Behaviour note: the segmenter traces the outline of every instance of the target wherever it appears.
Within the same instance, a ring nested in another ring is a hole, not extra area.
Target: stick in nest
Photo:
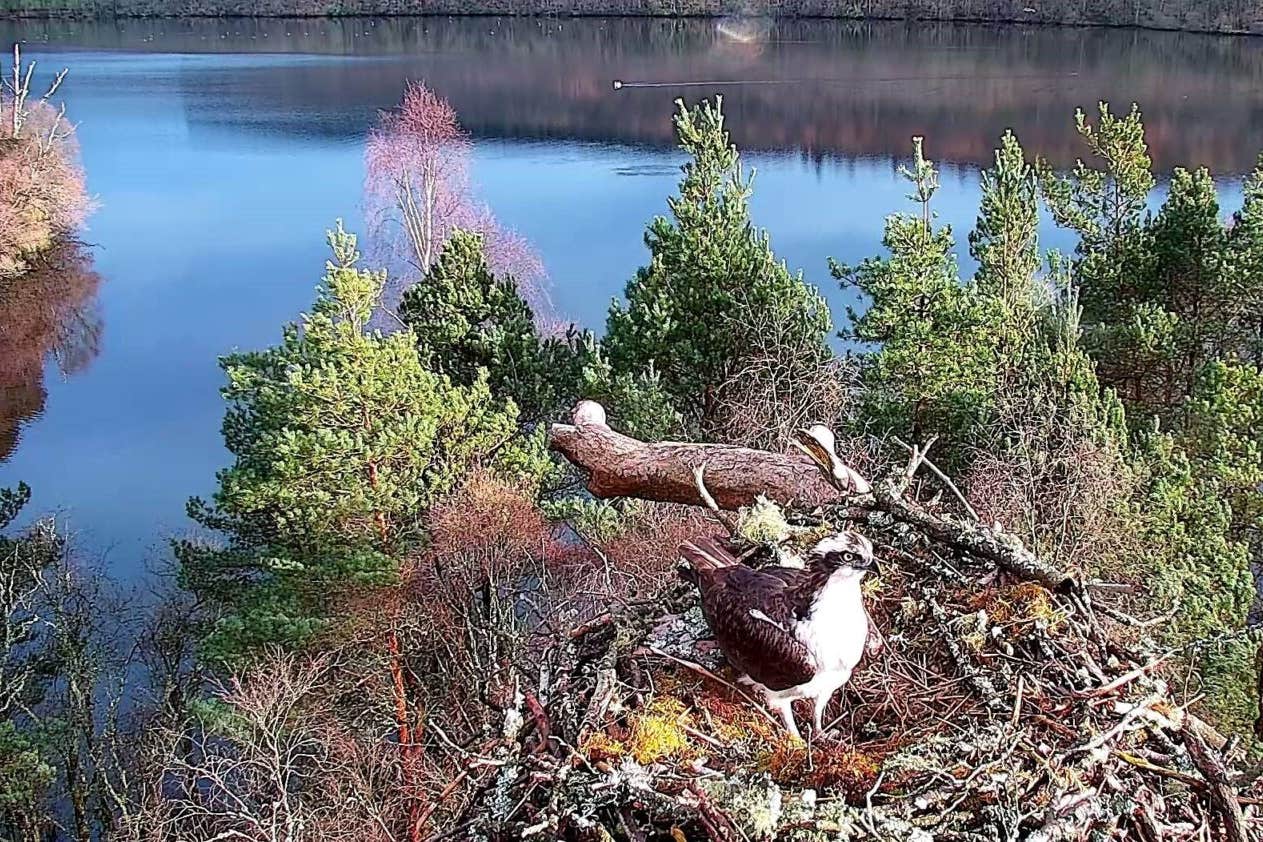
[[[780,723],[759,703],[738,687],[697,663],[674,656],[656,647],[650,646],[646,651],[671,661],[730,689],[739,695],[759,711],[766,719],[779,727]]]

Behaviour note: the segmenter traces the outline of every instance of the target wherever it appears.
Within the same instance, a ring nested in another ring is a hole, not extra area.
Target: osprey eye
[[[848,563],[852,563],[856,561],[858,557],[855,553],[848,551],[844,551],[842,554],[842,560]]]

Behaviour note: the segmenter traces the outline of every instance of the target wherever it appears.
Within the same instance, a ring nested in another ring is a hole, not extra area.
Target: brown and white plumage
[[[815,728],[821,730],[823,710],[835,691],[845,684],[861,658],[868,635],[868,622],[859,585],[864,573],[873,567],[873,550],[867,539],[855,532],[844,532],[820,542],[811,552],[804,568],[773,567],[756,570],[746,566],[713,541],[701,540],[681,546],[681,555],[693,567],[702,598],[702,610],[723,653],[745,681],[760,690],[770,707],[779,711],[791,735],[800,736],[792,712],[792,702],[799,698],[812,698]]]

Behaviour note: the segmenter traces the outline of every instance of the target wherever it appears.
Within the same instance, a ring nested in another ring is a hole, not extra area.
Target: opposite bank
[[[186,16],[454,15],[459,14],[532,15],[726,16],[730,15],[972,21],[979,22],[1124,26],[1227,33],[1263,33],[1263,3],[1258,0],[0,0],[0,15],[46,17],[81,16],[181,17]]]

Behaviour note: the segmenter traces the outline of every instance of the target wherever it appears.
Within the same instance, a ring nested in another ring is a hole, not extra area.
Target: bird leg
[[[768,706],[774,710],[780,713],[785,725],[786,729],[793,738],[801,742],[802,738],[795,721],[791,699],[775,699],[768,697],[767,702]]]
[[[832,692],[820,694],[813,699],[813,719],[814,735],[819,736],[823,734],[823,714],[832,695]]]
[[[823,735],[823,716],[826,709],[835,692],[847,683],[851,675],[851,670],[843,670],[840,681],[837,686],[824,689],[813,698],[813,723],[816,735]]]

